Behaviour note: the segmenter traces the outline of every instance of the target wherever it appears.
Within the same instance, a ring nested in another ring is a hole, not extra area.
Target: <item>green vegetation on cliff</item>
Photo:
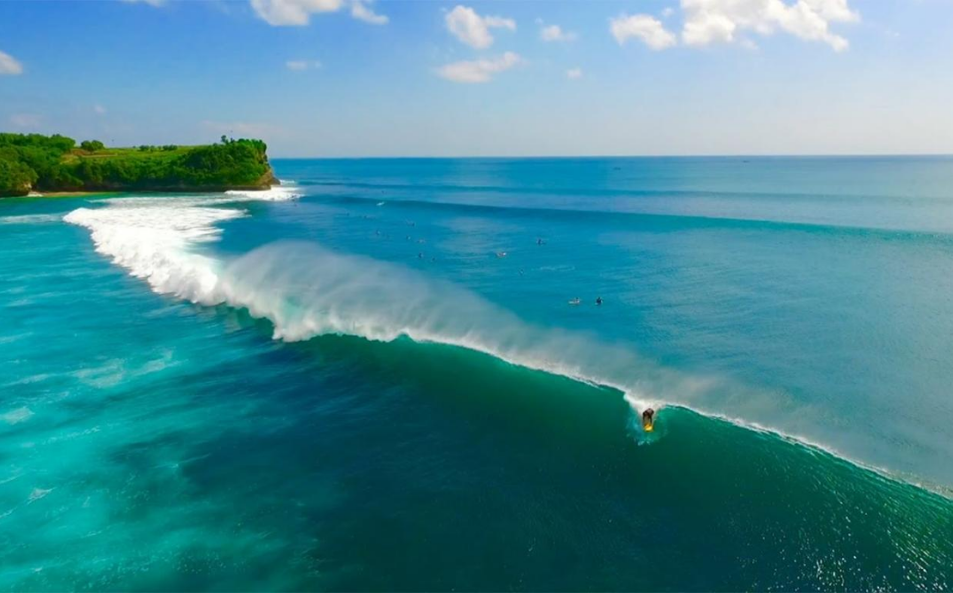
[[[25,195],[30,191],[123,191],[136,190],[177,191],[215,191],[229,189],[264,188],[276,182],[266,155],[266,145],[262,140],[245,139],[233,140],[223,136],[220,143],[200,146],[142,146],[134,148],[107,148],[98,140],[83,141],[77,148],[75,140],[61,135],[52,135],[0,133],[0,196]]]

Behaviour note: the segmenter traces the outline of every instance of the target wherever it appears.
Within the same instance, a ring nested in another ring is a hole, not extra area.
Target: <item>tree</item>
[[[10,196],[25,195],[29,192],[37,178],[36,174],[33,170],[19,162],[11,159],[0,157],[0,196]]]
[[[80,143],[80,148],[89,152],[94,152],[105,149],[105,145],[101,141],[95,140],[87,140]]]

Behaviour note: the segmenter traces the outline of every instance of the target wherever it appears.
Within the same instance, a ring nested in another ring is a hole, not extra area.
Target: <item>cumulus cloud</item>
[[[484,49],[492,45],[494,39],[490,32],[490,28],[500,28],[516,31],[516,23],[512,19],[496,16],[480,16],[471,8],[458,4],[454,9],[447,13],[445,19],[448,30],[462,42],[476,49]]]
[[[276,26],[303,26],[308,25],[312,14],[337,12],[345,8],[350,8],[350,15],[356,19],[373,24],[384,24],[388,22],[388,16],[376,14],[369,6],[371,0],[251,0],[251,5],[257,15],[271,25]]]
[[[505,71],[521,63],[522,59],[516,54],[512,52],[507,52],[497,58],[455,62],[442,67],[437,71],[440,76],[450,81],[462,83],[482,83],[489,82],[495,74]]]
[[[575,32],[563,31],[559,25],[544,25],[540,22],[541,27],[540,32],[540,37],[543,41],[552,42],[570,42],[577,39],[577,35]]]
[[[714,43],[731,43],[740,41],[739,32],[751,31],[761,35],[770,35],[779,29],[803,40],[825,42],[836,51],[842,51],[848,48],[849,43],[846,39],[830,31],[830,24],[859,21],[859,14],[848,7],[848,0],[798,0],[790,4],[780,0],[681,0],[684,17],[682,39],[687,45],[702,46]]]
[[[617,17],[610,19],[610,31],[620,45],[633,38],[639,39],[654,50],[662,50],[677,44],[676,36],[665,29],[662,23],[656,18],[643,14],[630,15],[622,14]]]
[[[322,67],[321,61],[311,60],[290,60],[285,63],[287,70],[298,71],[303,71],[311,69],[317,69]]]
[[[22,64],[10,55],[0,50],[0,75],[17,75],[22,74],[23,70]]]
[[[351,14],[354,18],[371,24],[382,25],[388,23],[389,19],[386,15],[382,15],[375,13],[366,3],[359,1],[354,1],[351,6]]]
[[[581,78],[583,75],[583,71],[579,68],[573,68],[566,71],[566,75],[568,79],[572,80]]]
[[[40,115],[29,113],[18,113],[10,116],[10,123],[15,127],[23,129],[34,129],[40,126],[42,122],[42,118]]]

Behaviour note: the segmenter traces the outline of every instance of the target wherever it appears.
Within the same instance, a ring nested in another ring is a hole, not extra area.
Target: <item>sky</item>
[[[493,1],[387,0],[0,0],[0,131],[63,133],[79,140],[96,138],[112,145],[204,143],[223,135],[264,138],[273,157],[855,154],[953,154],[953,0],[497,0]]]

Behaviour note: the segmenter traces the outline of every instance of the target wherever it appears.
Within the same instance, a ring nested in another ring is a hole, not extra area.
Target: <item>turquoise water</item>
[[[1,201],[0,210],[0,586],[4,590],[433,590],[665,590],[820,589],[946,590],[953,586],[953,194],[953,158],[726,158],[720,159],[278,160],[274,167],[286,186],[272,192]],[[660,408],[657,432],[645,435],[636,415],[648,405]]]

